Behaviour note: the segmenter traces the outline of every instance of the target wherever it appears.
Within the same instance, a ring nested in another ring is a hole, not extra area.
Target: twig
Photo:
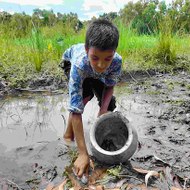
[[[130,74],[130,73],[129,71],[128,73],[133,80],[137,83],[139,82]]]
[[[126,174],[119,174],[119,177],[132,178],[138,181],[140,181],[144,183],[144,180],[138,178],[133,176],[130,176]]]
[[[43,89],[31,89],[27,88],[29,89],[25,88],[17,88],[14,90],[25,92],[29,92],[40,93],[44,93],[59,94],[63,94],[65,93],[59,90],[52,90],[54,91]]]
[[[126,111],[128,111],[119,101],[117,102],[121,107],[122,108]]]
[[[66,120],[64,116],[64,115],[61,114],[61,115],[63,119],[65,127],[66,125]]]
[[[146,69],[145,71],[150,78],[152,77],[148,71]]]
[[[183,190],[184,190],[188,189],[186,188],[187,182],[189,179],[190,178],[185,178],[183,188]]]
[[[4,108],[3,107],[6,102],[5,100],[0,106],[0,108]]]
[[[113,180],[117,177],[115,176],[108,176],[104,178],[96,181],[96,183],[105,184],[109,182],[111,180]]]
[[[51,92],[49,90],[37,89],[30,89],[20,88],[16,88],[14,89],[20,91],[33,92]]]
[[[18,190],[23,190],[23,189],[19,187],[16,183],[8,179],[4,178],[1,180],[4,180],[11,184],[16,186]]]

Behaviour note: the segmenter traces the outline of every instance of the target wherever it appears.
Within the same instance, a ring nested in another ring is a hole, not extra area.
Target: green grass
[[[37,30],[34,29],[30,35],[26,38],[19,38],[21,39],[4,37],[0,36],[0,79],[4,77],[11,87],[20,87],[24,88],[27,81],[33,80],[41,76],[51,76],[59,78],[63,77],[62,76],[62,72],[58,66],[64,51],[73,44],[85,41],[84,40],[84,34],[83,36],[84,31],[79,32],[81,33],[75,34],[72,32],[68,32],[68,34],[64,36],[61,35],[59,29],[58,31],[54,30],[54,35],[49,33],[47,34],[44,28]]]
[[[77,33],[67,27],[59,26],[60,25],[50,28],[46,27],[38,29],[34,29],[26,38],[11,38],[4,35],[0,36],[0,76],[6,79],[10,84],[10,86],[19,87],[24,87],[26,81],[35,79],[40,75],[46,75],[61,78],[63,72],[59,69],[58,64],[64,51],[73,44],[84,42],[85,36],[85,28],[81,31]],[[183,36],[175,35],[165,35],[164,31],[156,35],[139,35],[129,27],[129,28],[124,27],[120,22],[118,26],[120,34],[120,39],[117,51],[123,58],[123,68],[129,71],[134,70],[163,69],[167,69],[171,70],[177,66],[179,59],[176,63],[176,57],[179,56],[187,57],[182,65],[186,70],[190,70],[189,58],[190,46],[190,35]],[[171,64],[171,59],[174,64]]]

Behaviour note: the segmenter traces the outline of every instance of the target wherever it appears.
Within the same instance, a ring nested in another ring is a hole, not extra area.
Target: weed
[[[115,89],[115,93],[119,95],[118,96],[124,93],[127,94],[132,94],[133,92],[133,91],[129,85],[128,87],[125,83],[125,85],[121,84],[122,85],[118,85]]]
[[[159,22],[159,32],[160,30],[158,42],[157,46],[155,50],[155,56],[157,63],[163,64],[166,65],[173,65],[175,64],[176,56],[176,51],[172,45],[172,37],[173,25],[174,23],[170,17],[166,15],[161,18]]]
[[[121,165],[119,165],[112,168],[108,169],[107,170],[107,174],[112,176],[119,177],[120,173],[121,173],[121,169],[122,169]]]
[[[145,92],[147,93],[145,94],[152,95],[160,95],[161,93],[161,91],[157,90],[153,90],[155,91],[151,90],[153,91],[149,90]]]
[[[165,103],[169,103],[173,105],[180,105],[184,103],[184,100],[180,99],[176,100],[169,99],[169,100],[162,101]]]
[[[189,91],[190,89],[190,84],[186,84],[186,87]]]
[[[76,149],[69,149],[69,150],[68,154],[70,159],[70,163],[73,164],[76,159],[77,159],[78,153]]]

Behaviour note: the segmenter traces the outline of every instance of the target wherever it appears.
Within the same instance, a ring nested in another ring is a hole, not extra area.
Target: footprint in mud
[[[162,131],[166,130],[167,126],[165,125],[161,125],[160,128]]]
[[[52,181],[56,178],[58,174],[57,172],[57,168],[56,166],[52,167],[45,168],[42,166],[38,165],[38,163],[36,163],[32,166],[33,170],[33,177],[32,175],[31,179],[26,180],[26,185],[27,183],[30,187],[43,186],[47,185],[48,183]]]
[[[148,135],[154,135],[156,133],[155,128],[157,127],[153,126],[150,126],[147,132]]]
[[[175,138],[171,136],[168,137],[168,138],[170,142],[171,142],[177,145],[178,144],[179,145],[183,145],[185,143],[185,139],[183,138],[180,139],[175,137]]]

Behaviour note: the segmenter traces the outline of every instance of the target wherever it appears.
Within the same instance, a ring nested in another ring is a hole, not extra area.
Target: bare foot
[[[74,134],[73,136],[67,135],[66,132],[63,136],[63,138],[65,145],[69,146],[70,147],[75,145],[74,140]]]

